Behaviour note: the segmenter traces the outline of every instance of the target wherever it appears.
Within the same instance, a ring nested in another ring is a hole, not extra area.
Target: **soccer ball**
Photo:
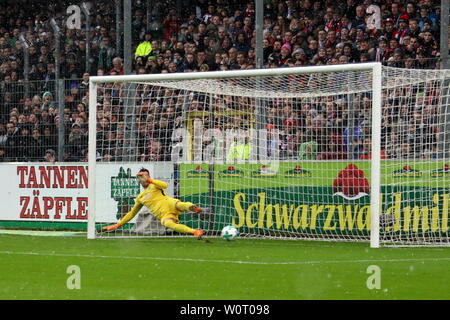
[[[230,226],[227,226],[222,229],[221,236],[222,238],[228,241],[230,241],[234,239],[238,236],[238,230],[234,226],[228,225]]]

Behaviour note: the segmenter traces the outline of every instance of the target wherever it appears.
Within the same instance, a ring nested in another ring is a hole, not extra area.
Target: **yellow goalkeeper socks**
[[[177,232],[190,234],[194,234],[194,232],[195,230],[185,225],[173,222],[175,221],[168,219],[163,222],[163,225],[167,228],[171,229]]]

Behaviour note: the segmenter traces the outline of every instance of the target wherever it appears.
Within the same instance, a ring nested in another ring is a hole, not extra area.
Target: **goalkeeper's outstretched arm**
[[[137,215],[141,208],[142,208],[143,204],[136,202],[132,209],[117,223],[121,226],[122,226],[129,222],[132,219]]]
[[[142,208],[143,204],[139,203],[136,201],[134,206],[133,207],[118,223],[114,225],[108,226],[103,227],[102,229],[106,231],[111,231],[120,227],[126,224],[127,223],[137,215],[141,208]]]

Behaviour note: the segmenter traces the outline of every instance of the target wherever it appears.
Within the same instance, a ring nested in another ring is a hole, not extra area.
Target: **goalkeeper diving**
[[[185,225],[179,223],[179,215],[186,211],[190,211],[194,213],[198,213],[202,212],[202,209],[194,204],[189,202],[184,202],[166,195],[165,190],[168,186],[166,182],[150,178],[149,171],[143,167],[137,174],[137,179],[144,189],[136,198],[134,206],[117,224],[103,227],[101,231],[112,231],[124,225],[136,216],[143,206],[146,206],[155,217],[160,220],[161,224],[165,227],[180,233],[190,234],[194,235],[197,239],[201,239],[204,233],[204,231],[200,229],[193,229]]]

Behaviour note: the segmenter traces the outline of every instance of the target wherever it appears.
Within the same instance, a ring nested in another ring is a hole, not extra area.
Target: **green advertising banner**
[[[214,218],[212,229],[219,231],[226,224],[231,224],[239,228],[243,232],[262,234],[270,231],[282,234],[329,235],[368,236],[370,228],[370,161],[358,161],[314,162],[279,162],[265,165],[257,164],[209,165],[181,165],[180,194],[185,201],[195,201],[206,207],[212,207]],[[382,215],[390,215],[390,219],[381,218],[382,232],[394,234],[411,234],[432,236],[449,234],[448,218],[450,202],[450,171],[448,165],[442,162],[415,162],[411,164],[403,162],[391,161],[382,163]]]

